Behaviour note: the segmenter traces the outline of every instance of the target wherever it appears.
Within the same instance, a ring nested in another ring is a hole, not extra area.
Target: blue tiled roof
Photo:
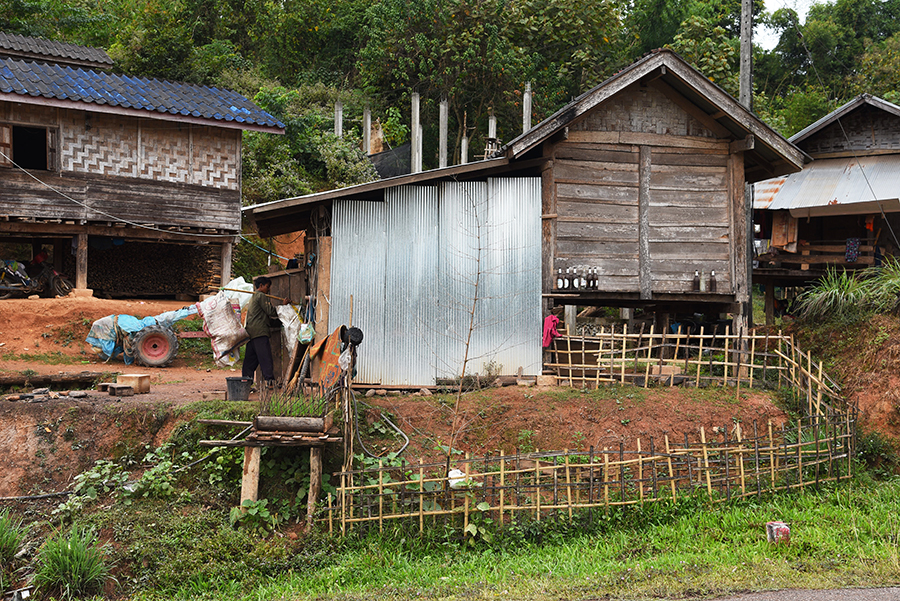
[[[206,119],[213,121],[235,122],[262,127],[285,128],[281,122],[236,92],[219,88],[154,79],[134,77],[46,63],[8,59],[0,59],[0,92],[36,97],[74,101]]]
[[[113,66],[113,61],[103,49],[90,47],[9,33],[0,32],[0,55],[13,56],[17,58],[27,58],[47,60],[64,63],[72,62],[105,68]]]

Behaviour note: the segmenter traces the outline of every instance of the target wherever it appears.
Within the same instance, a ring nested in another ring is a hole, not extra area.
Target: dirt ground
[[[0,497],[61,491],[70,486],[72,478],[99,458],[117,457],[146,445],[160,445],[178,424],[193,417],[179,410],[186,404],[205,399],[224,398],[225,378],[239,373],[239,369],[212,368],[194,356],[178,357],[171,366],[157,369],[124,365],[120,359],[103,364],[83,341],[94,319],[121,312],[142,317],[182,307],[184,302],[66,298],[0,301],[0,375],[31,370],[39,374],[88,371],[150,374],[151,393],[121,398],[91,390],[85,399],[62,398],[40,403],[0,400],[0,445],[5,451],[0,458]],[[452,432],[458,433],[453,446],[476,454],[557,449],[617,448],[621,442],[628,448],[664,447],[666,435],[670,442],[699,439],[701,425],[709,441],[741,427],[745,437],[753,434],[754,422],[762,433],[771,419],[778,427],[786,418],[765,393],[704,389],[611,387],[592,392],[561,388],[511,387],[487,389],[466,395],[457,412],[452,395],[368,397],[358,393],[359,414],[368,424],[369,434],[378,439],[379,413],[384,412],[414,441],[404,455],[412,460],[439,454],[441,445],[450,444]],[[384,435],[374,451],[381,454],[396,450],[401,443],[395,436]]]

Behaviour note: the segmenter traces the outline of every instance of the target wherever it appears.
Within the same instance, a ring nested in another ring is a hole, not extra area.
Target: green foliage
[[[867,297],[867,288],[863,279],[856,274],[843,269],[830,267],[825,275],[797,298],[802,318],[808,320],[828,319],[839,322],[853,322],[859,320],[870,310],[865,301]]]
[[[107,581],[111,579],[110,568],[105,557],[105,549],[99,545],[96,535],[90,529],[73,527],[67,537],[60,534],[48,540],[37,554],[34,584],[41,593],[57,596],[67,600],[74,599],[87,594],[99,593]]]
[[[898,454],[896,442],[875,431],[858,432],[857,450],[857,458],[874,477],[881,479],[890,478],[900,473],[900,454]]]
[[[269,511],[267,498],[256,501],[245,499],[241,506],[232,508],[230,515],[230,523],[235,527],[247,530],[255,534],[260,535],[266,534],[274,529],[278,523],[276,517]]]
[[[75,476],[73,489],[67,500],[56,507],[51,513],[64,521],[70,520],[88,504],[102,495],[110,495],[115,496],[128,480],[128,474],[121,465],[102,459],[96,461],[91,468]]]
[[[128,497],[144,497],[167,498],[174,495],[176,478],[174,471],[176,466],[170,455],[172,444],[166,444],[151,451],[147,446],[148,451],[143,459],[143,464],[150,466],[143,473],[138,481],[126,489]],[[181,458],[186,461],[190,461],[190,455],[186,452],[181,452]]]
[[[679,32],[669,46],[713,82],[735,97],[738,95],[738,71],[739,45],[737,40],[728,36],[726,30],[720,26],[714,26],[709,20],[697,15],[693,15],[682,23]]]
[[[15,564],[15,557],[19,550],[28,530],[23,525],[21,518],[16,518],[8,509],[4,508],[0,512],[0,591],[5,591],[11,578]]]

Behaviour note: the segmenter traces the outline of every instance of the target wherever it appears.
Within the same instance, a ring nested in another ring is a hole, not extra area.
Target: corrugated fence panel
[[[488,180],[488,221],[483,290],[478,311],[478,326],[474,332],[472,367],[475,371],[485,373],[490,362],[504,374],[514,374],[520,366],[526,374],[539,374],[542,366],[542,355],[540,343],[542,322],[541,311],[540,181],[535,178],[522,179],[505,178]]]
[[[485,373],[491,363],[508,375],[522,367],[526,374],[541,373],[541,307],[540,180],[536,178],[505,178],[479,182],[448,182],[435,186],[388,188],[385,203],[336,201],[334,212],[330,324],[334,326],[349,320],[349,296],[353,294],[353,323],[364,330],[365,339],[360,351],[357,381],[409,386],[434,384],[435,377],[457,377],[465,359],[468,373]],[[466,342],[472,335],[467,355]]]
[[[433,337],[435,300],[438,294],[437,280],[439,248],[438,195],[437,187],[393,187],[386,190],[385,207],[389,233],[385,272],[385,338],[380,371],[383,384],[404,385],[420,385],[433,383],[435,378],[434,351],[430,343]]]
[[[385,270],[388,239],[385,226],[386,205],[382,203],[343,200],[334,202],[334,213],[332,221],[332,251],[329,322],[329,326],[332,331],[341,324],[350,324],[351,294],[353,301],[352,324],[363,330],[364,340],[359,349],[356,380],[360,382],[380,382],[385,357]]]

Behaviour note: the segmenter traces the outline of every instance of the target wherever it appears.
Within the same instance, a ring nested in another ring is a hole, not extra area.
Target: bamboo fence
[[[751,335],[743,339],[727,335],[655,335],[606,332],[596,337],[576,337],[577,342],[564,341],[568,361],[557,363],[573,383],[624,382],[676,386],[675,373],[650,372],[646,365],[685,365],[680,383],[689,385],[790,386],[797,397],[802,415],[792,426],[753,423],[752,432],[745,432],[740,422],[700,430],[693,440],[685,433],[682,439],[637,439],[636,448],[595,448],[506,455],[469,456],[437,463],[381,463],[375,468],[339,472],[340,486],[319,515],[330,531],[344,534],[355,528],[379,528],[401,521],[422,531],[432,524],[452,522],[467,528],[473,519],[489,518],[501,523],[520,518],[539,520],[619,506],[674,500],[700,492],[715,502],[808,486],[851,476],[857,409],[841,397],[839,388],[823,372],[822,365],[796,347],[791,337]],[[463,471],[464,477],[448,478],[451,467]],[[634,378],[643,368],[643,380]]]

